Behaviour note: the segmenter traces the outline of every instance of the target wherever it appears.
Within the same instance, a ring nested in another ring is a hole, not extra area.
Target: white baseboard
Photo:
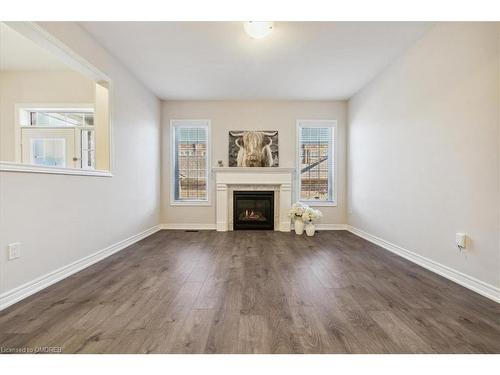
[[[375,236],[349,225],[346,225],[346,229],[352,233],[381,247],[406,259],[448,279],[490,299],[500,304],[500,288],[499,288],[470,276],[425,257]]]
[[[216,230],[216,224],[212,224],[210,223],[206,224],[178,223],[165,223],[160,225],[161,229],[166,230]]]
[[[316,229],[319,230],[347,230],[347,225],[345,224],[324,224],[318,223],[320,224],[315,224]]]
[[[158,225],[128,238],[105,248],[74,262],[49,273],[34,280],[4,293],[0,295],[0,311],[17,302],[51,285],[76,273],[133,244],[155,233],[160,230],[160,226]]]
[[[215,224],[207,223],[203,224],[181,223],[165,223],[160,225],[162,230],[217,230],[217,225]],[[316,224],[316,228],[319,230],[346,230],[348,225],[344,224]],[[285,223],[280,223],[280,230],[287,232],[293,229],[293,225],[288,227]]]

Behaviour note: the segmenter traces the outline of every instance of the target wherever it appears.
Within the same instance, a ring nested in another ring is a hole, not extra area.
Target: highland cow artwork
[[[229,167],[279,167],[278,131],[229,131]]]

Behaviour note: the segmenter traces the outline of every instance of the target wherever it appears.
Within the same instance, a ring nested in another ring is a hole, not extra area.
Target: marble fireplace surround
[[[216,219],[217,231],[229,231],[233,230],[233,191],[274,191],[274,230],[286,232],[290,232],[290,220],[288,216],[288,211],[292,202],[292,185],[294,168],[266,167],[217,167],[212,169],[215,174],[215,178],[217,190],[216,199]]]

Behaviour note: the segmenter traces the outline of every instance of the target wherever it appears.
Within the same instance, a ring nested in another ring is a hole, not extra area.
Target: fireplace
[[[274,230],[274,191],[233,191],[233,230],[240,230],[257,229],[266,230]]]

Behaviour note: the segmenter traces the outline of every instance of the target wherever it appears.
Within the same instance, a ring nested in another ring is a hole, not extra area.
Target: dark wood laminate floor
[[[0,313],[0,346],[6,348],[61,346],[64,353],[500,353],[500,305],[413,264],[345,231],[320,232],[313,238],[286,233],[260,231],[216,232],[161,231],[85,270],[7,309]]]

